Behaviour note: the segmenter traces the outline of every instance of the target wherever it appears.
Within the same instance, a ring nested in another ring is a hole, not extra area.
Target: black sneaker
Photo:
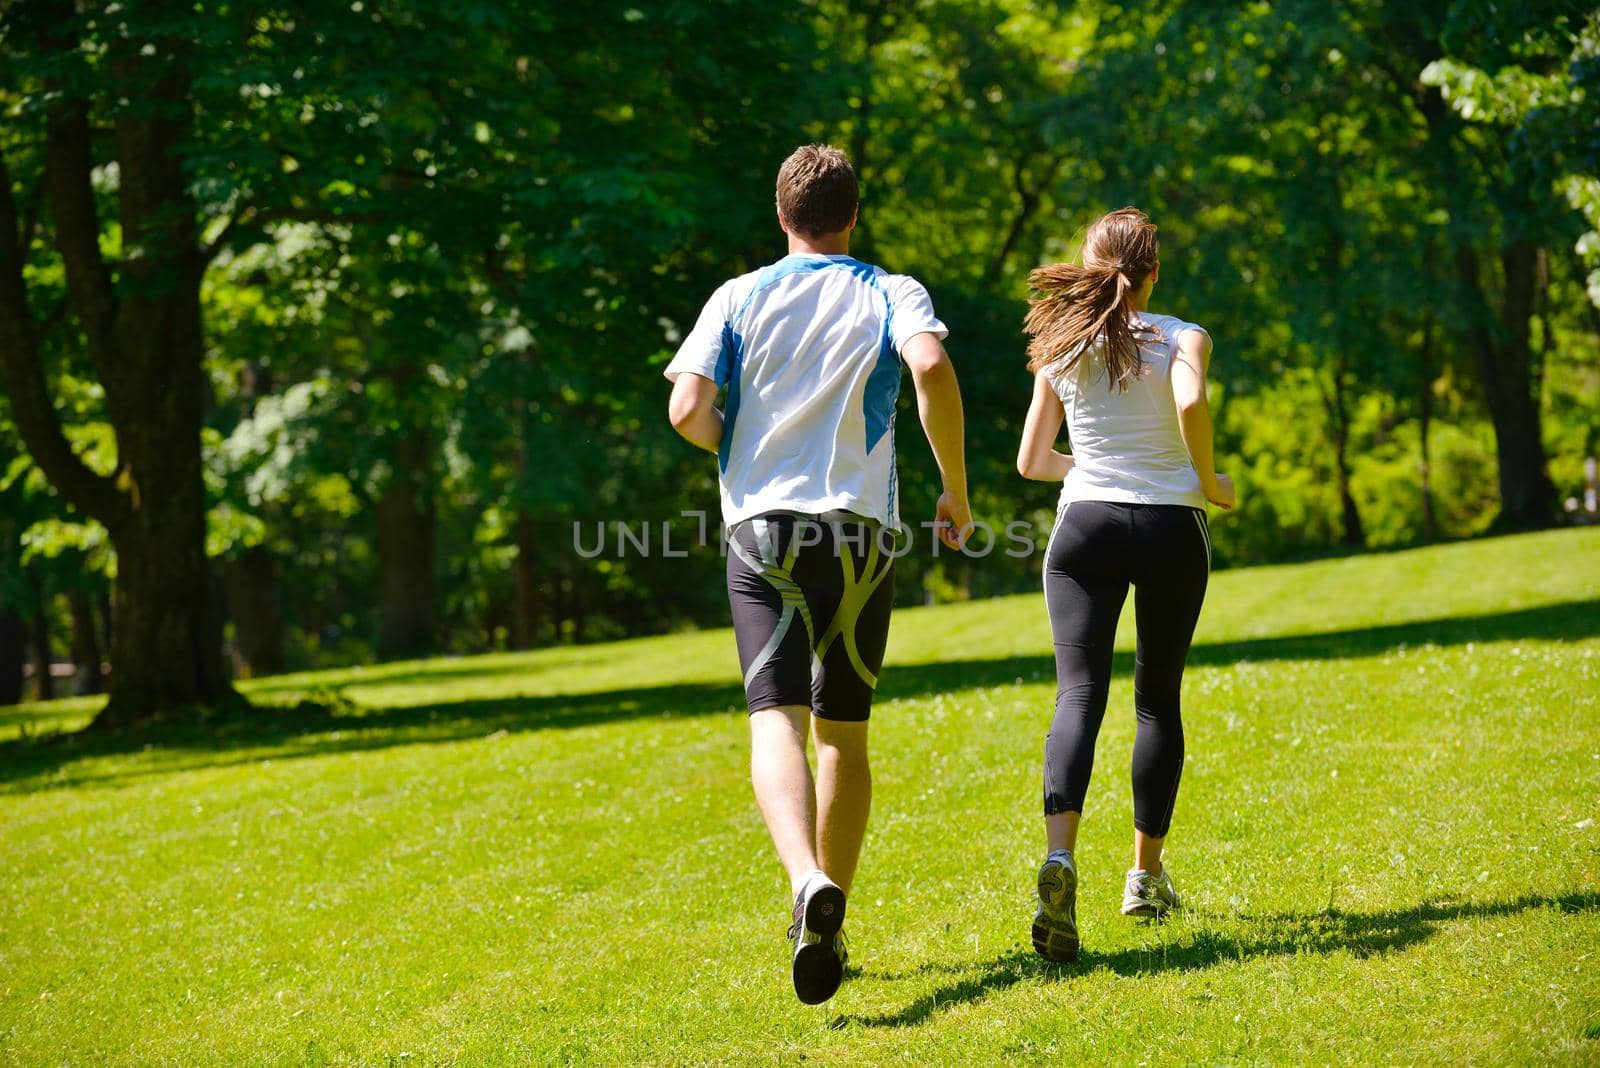
[[[842,890],[825,876],[812,878],[795,898],[792,923],[787,935],[793,944],[792,973],[793,985],[799,1000],[808,1005],[822,1004],[834,995],[842,979],[847,952],[839,935],[845,912],[845,896]]]

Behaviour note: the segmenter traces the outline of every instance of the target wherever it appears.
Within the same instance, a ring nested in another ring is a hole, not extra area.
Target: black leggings
[[[1093,766],[1095,742],[1105,712],[1113,667],[1113,646],[1118,620],[1130,583],[1134,586],[1138,643],[1134,674],[1137,732],[1131,765],[1136,827],[1147,835],[1164,838],[1169,828],[1183,764],[1184,744],[1179,695],[1182,673],[1206,589],[1210,559],[1209,537],[1204,511],[1186,506],[1077,501],[1066,506],[1058,517],[1045,558],[1045,591],[1054,639],[1058,684],[1055,714],[1045,747],[1044,813],[1081,812]]]

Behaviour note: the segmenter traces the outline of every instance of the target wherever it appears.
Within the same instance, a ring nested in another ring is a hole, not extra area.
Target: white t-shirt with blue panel
[[[716,290],[664,373],[673,381],[681,373],[695,373],[727,388],[719,463],[723,522],[729,526],[771,510],[817,515],[840,509],[897,527],[894,416],[901,378],[900,350],[911,337],[927,331],[943,340],[949,331],[934,313],[927,291],[919,282],[842,255],[792,254],[765,268],[728,281]]]

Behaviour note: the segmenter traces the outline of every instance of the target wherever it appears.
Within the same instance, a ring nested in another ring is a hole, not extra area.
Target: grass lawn
[[[1121,654],[1078,853],[1083,956],[1073,967],[1045,966],[1028,947],[1033,881],[1042,853],[1039,764],[1055,691],[1046,616],[1038,595],[898,613],[874,722],[876,808],[850,910],[852,976],[829,1005],[801,1007],[788,989],[786,889],[748,791],[746,732],[731,636],[721,631],[515,655],[434,661],[261,680],[247,689],[268,711],[215,737],[172,730],[156,738],[33,741],[32,735],[81,725],[94,706],[72,701],[0,711],[0,1047],[0,1063],[1034,1063],[1339,1062],[1600,1064],[1600,529],[1560,531],[1215,576],[1184,688],[1188,757],[1167,856],[1190,908],[1161,926],[1117,915],[1130,846],[1131,653]],[[337,711],[288,710],[309,693]]]

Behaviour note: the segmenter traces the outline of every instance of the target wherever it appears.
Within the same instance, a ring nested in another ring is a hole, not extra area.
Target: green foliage
[[[1552,201],[1551,193],[1560,192],[1590,226],[1572,247],[1589,268],[1586,288],[1589,301],[1600,308],[1600,167],[1600,15],[1571,0],[1546,0],[1489,16],[1478,4],[1458,3],[1446,29],[1446,43],[1461,55],[1435,59],[1419,75],[1424,84],[1436,87],[1462,118],[1504,131],[1512,180],[1527,182],[1542,204]]]
[[[752,5],[731,1],[314,5],[298,1],[267,8],[85,9],[78,22],[85,47],[66,71],[45,70],[16,46],[29,26],[6,27],[1,138],[20,211],[36,230],[25,268],[58,407],[74,444],[97,471],[114,469],[118,446],[65,297],[38,139],[25,134],[47,105],[44,77],[103,78],[126,28],[170,31],[191,44],[196,128],[183,153],[205,241],[216,243],[202,292],[208,335],[207,548],[226,568],[258,548],[271,553],[292,665],[368,656],[380,627],[380,501],[396,484],[410,489],[437,545],[432,570],[411,580],[435,592],[438,647],[457,652],[665,631],[726,618],[716,553],[586,560],[571,550],[573,524],[658,525],[715,505],[715,469],[666,426],[660,369],[716,284],[783,254],[772,212],[772,174],[796,143],[831,139],[857,157],[865,192],[855,253],[926,282],[946,323],[966,402],[972,488],[980,516],[998,528],[1025,517],[1042,543],[1056,491],[1017,479],[1011,463],[1028,394],[1020,327],[1030,267],[1074,255],[1081,228],[1103,210],[1134,202],[1161,225],[1163,266],[1154,304],[1212,330],[1220,465],[1241,483],[1239,511],[1214,518],[1219,564],[1314,556],[1343,546],[1352,510],[1372,547],[1423,540],[1420,419],[1428,412],[1436,538],[1481,532],[1498,508],[1488,395],[1463,336],[1505,293],[1499,250],[1519,234],[1541,247],[1534,333],[1545,446],[1560,494],[1582,493],[1582,456],[1600,449],[1600,323],[1584,294],[1600,294],[1594,17],[1579,4],[1447,5],[1448,18],[1395,3],[1063,5],[990,0]],[[115,570],[103,531],[72,514],[14,446],[0,455],[10,556],[103,575]],[[1038,559],[936,560],[915,552],[896,576],[902,602],[960,599],[1034,588]],[[938,487],[905,389],[899,418],[903,513],[913,525],[929,515]],[[1455,264],[1463,247],[1485,262],[1482,299],[1463,291]],[[101,170],[93,191],[108,221],[121,193],[117,169]],[[96,123],[141,104],[136,86],[97,105]],[[134,253],[109,220],[100,241],[111,257]]]

